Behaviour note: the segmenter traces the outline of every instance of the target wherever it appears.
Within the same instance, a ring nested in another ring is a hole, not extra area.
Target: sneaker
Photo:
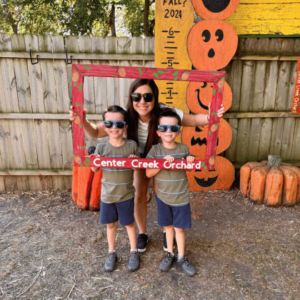
[[[108,272],[112,272],[115,268],[117,260],[117,256],[116,252],[112,252],[110,253],[109,253],[105,263],[103,267],[104,271]]]
[[[168,252],[167,243],[166,236],[166,232],[163,232],[163,250],[166,252]],[[173,250],[174,250],[176,246],[175,247],[176,241],[176,240],[174,236]]]
[[[197,273],[196,272],[193,267],[189,262],[186,256],[185,256],[179,261],[177,261],[178,268],[179,266],[183,272],[189,276],[193,276]]]
[[[140,259],[138,251],[134,251],[130,252],[130,254],[128,268],[129,271],[133,272],[139,269],[140,265]]]
[[[146,250],[146,248],[148,240],[148,235],[146,234],[139,234],[137,240],[137,246],[138,252],[145,252]]]
[[[173,256],[169,251],[166,256],[165,256],[163,260],[160,264],[159,266],[159,270],[162,272],[166,272],[170,270],[174,261],[175,261],[175,257],[174,253]]]

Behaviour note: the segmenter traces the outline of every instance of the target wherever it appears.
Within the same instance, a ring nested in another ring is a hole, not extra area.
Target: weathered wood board
[[[300,0],[286,0],[288,1],[280,0],[240,0],[240,3],[234,14],[227,19],[227,22],[234,26],[238,35],[300,35]]]
[[[190,1],[168,1],[160,0],[156,2],[156,24],[155,47],[155,67],[158,68],[183,69],[191,69],[192,65],[187,52],[186,42],[188,34],[193,24],[194,9]],[[171,106],[179,108],[187,113],[188,109],[186,103],[186,91],[188,82],[160,81],[156,81],[160,93],[159,97],[159,101]]]

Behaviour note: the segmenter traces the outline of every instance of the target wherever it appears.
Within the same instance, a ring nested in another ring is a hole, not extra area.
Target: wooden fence
[[[67,65],[65,51],[67,47],[69,60],[73,56],[73,63],[80,63],[143,66],[154,67],[154,38],[130,38],[73,37],[51,36],[12,35],[0,34],[0,191],[22,190],[66,189],[71,187],[72,163],[72,128],[68,113],[71,95],[71,65]],[[290,115],[297,61],[300,56],[300,39],[240,39],[237,55],[226,69],[228,82],[233,90],[233,101],[231,109],[225,116],[233,130],[233,139],[230,148],[223,154],[238,167],[246,161],[266,159],[268,154],[281,155],[284,161],[289,161],[298,166],[300,162],[300,117]],[[101,122],[101,112],[110,104],[127,105],[128,91],[131,80],[127,79],[97,78],[85,78],[84,99],[89,121]],[[98,141],[85,136],[86,146],[96,145]],[[29,56],[31,50],[34,63],[38,54],[40,63],[32,65]]]

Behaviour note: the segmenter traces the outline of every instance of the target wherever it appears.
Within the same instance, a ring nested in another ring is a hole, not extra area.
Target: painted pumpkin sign
[[[193,26],[189,33],[187,41],[188,54],[193,65],[196,69],[201,70],[210,71],[208,70],[215,71],[221,69],[228,64],[236,52],[238,43],[238,37],[234,28],[231,24],[225,22],[220,20],[205,20],[199,22]]]
[[[203,19],[215,19],[224,20],[231,16],[235,11],[237,8],[239,4],[240,0],[192,0],[192,3],[197,14]]]
[[[225,158],[221,156],[216,156],[215,161],[214,170],[194,170],[186,173],[187,175],[191,191],[203,191],[223,189],[229,189],[232,184],[234,180],[235,175],[235,171],[234,167],[230,161]]]
[[[209,110],[208,106],[211,101],[213,93],[213,86],[211,83],[203,82],[190,82],[187,89],[186,98],[187,103],[188,107],[192,113],[197,114],[208,114]],[[232,103],[232,92],[230,87],[225,80],[223,96],[222,102],[224,106],[225,112],[231,107]]]
[[[191,127],[185,127],[182,132],[182,142],[188,145],[191,155],[201,157],[202,159],[205,157],[207,142],[208,129],[208,125],[203,126]],[[232,130],[230,125],[224,119],[220,119],[218,139],[217,142],[216,154],[219,154],[227,149],[230,145],[232,138]],[[211,130],[215,130],[215,127],[211,127]]]

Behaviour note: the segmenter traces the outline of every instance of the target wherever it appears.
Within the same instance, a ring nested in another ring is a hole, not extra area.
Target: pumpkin
[[[191,155],[198,156],[202,158],[205,157],[207,142],[208,129],[208,125],[203,126],[191,127],[184,127],[182,134],[182,142],[188,145]],[[217,143],[216,154],[219,154],[227,149],[230,145],[232,138],[232,130],[230,125],[225,120],[221,118],[220,121],[218,138]],[[218,128],[214,124],[210,130],[215,130]]]
[[[192,0],[192,3],[197,14],[203,19],[217,19],[224,20],[231,16],[237,8],[239,4],[239,0],[219,0],[215,1],[211,0]]]
[[[199,22],[193,26],[188,35],[187,44],[188,53],[191,61],[194,67],[199,70],[210,71],[215,71],[224,68],[231,60],[237,49],[238,41],[238,37],[234,28],[231,24],[225,22],[220,20],[205,20]]]
[[[231,162],[227,159],[221,156],[216,156],[215,161],[214,170],[196,170],[188,171],[187,175],[190,187],[190,191],[203,191],[223,189],[229,189],[234,181],[235,175],[235,171],[234,167]],[[203,159],[203,157],[196,157],[196,159]]]
[[[187,89],[186,99],[188,107],[192,113],[197,114],[209,114],[209,108],[208,106],[211,101],[213,94],[213,84],[205,82],[190,82]],[[232,103],[232,92],[230,87],[226,81],[225,83],[223,93],[223,97],[222,102],[224,106],[225,112],[231,107]]]
[[[277,207],[282,205],[285,206],[292,206],[299,202],[300,202],[300,169],[291,165],[283,163],[278,166],[270,166],[265,163],[267,162],[258,163],[260,162],[250,162],[241,167],[240,173],[240,190],[243,195],[250,198],[253,201],[259,204],[264,204],[267,206],[272,206]]]
[[[92,171],[90,167],[73,166],[72,189],[72,198],[75,203],[80,209],[84,210],[88,209],[93,210],[100,210],[101,181],[102,175],[102,169],[96,173]]]

